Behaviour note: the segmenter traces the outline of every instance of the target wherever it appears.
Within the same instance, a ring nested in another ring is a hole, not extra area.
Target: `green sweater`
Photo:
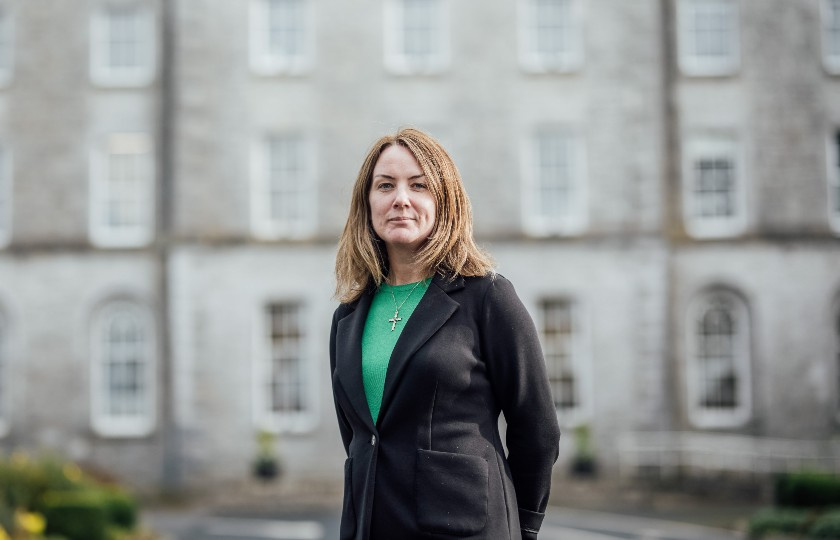
[[[419,282],[393,286],[383,283],[373,298],[366,321],[362,339],[362,372],[364,388],[372,419],[376,423],[379,413],[383,396],[386,374],[391,355],[399,337],[409,318],[428,288],[431,280],[427,279]],[[393,322],[395,306],[399,306],[399,321]]]

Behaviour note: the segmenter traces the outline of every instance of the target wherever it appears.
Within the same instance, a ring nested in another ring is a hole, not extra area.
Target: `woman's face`
[[[375,232],[385,243],[390,254],[395,251],[417,251],[432,231],[436,217],[435,199],[428,189],[428,180],[418,162],[408,149],[400,145],[391,145],[381,153],[374,167],[369,199],[372,225]]]

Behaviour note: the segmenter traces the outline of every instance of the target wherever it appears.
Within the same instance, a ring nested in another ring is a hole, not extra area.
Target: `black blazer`
[[[347,454],[340,539],[395,540],[466,538],[478,540],[536,539],[548,499],[552,467],[557,458],[559,430],[538,337],[533,322],[508,280],[497,274],[493,276],[446,279],[436,276],[405,326],[389,361],[379,419],[374,426],[363,387],[361,367],[361,339],[373,294],[370,290],[353,303],[339,305],[333,317],[330,341],[331,374],[339,427]],[[499,412],[505,414],[507,457],[498,431]]]

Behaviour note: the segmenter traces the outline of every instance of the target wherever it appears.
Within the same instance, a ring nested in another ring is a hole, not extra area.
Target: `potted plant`
[[[275,436],[266,430],[260,430],[257,434],[257,454],[253,464],[252,471],[255,477],[263,481],[271,481],[280,475],[282,471],[279,460],[276,455],[274,447],[275,441]]]
[[[575,476],[594,476],[597,472],[597,465],[591,441],[591,433],[588,425],[581,425],[574,428],[575,446],[575,454],[572,459],[570,467],[571,473]]]

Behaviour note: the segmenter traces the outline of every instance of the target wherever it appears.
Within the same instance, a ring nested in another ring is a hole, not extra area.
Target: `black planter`
[[[585,477],[591,477],[597,475],[597,464],[593,458],[585,457],[577,457],[571,462],[570,471],[574,476]]]
[[[264,481],[274,480],[280,473],[280,468],[276,460],[272,458],[259,458],[254,462],[253,471],[254,476]]]

